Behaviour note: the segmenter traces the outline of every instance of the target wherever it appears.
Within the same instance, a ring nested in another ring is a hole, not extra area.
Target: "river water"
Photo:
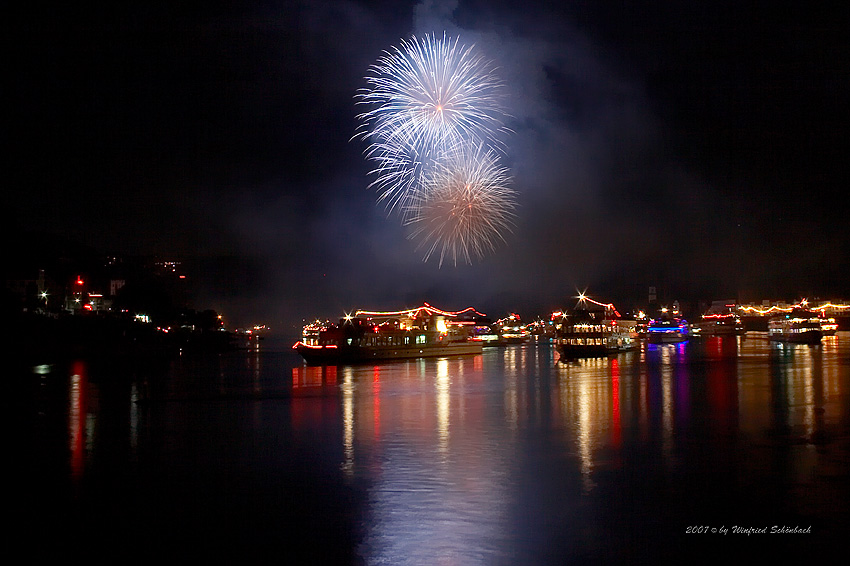
[[[465,565],[654,563],[699,557],[738,560],[746,553],[760,558],[825,557],[850,535],[850,332],[825,338],[820,346],[779,345],[752,331],[744,337],[702,338],[676,345],[641,345],[640,350],[605,359],[565,362],[546,344],[486,349],[480,356],[333,367],[306,367],[284,341],[266,340],[257,348],[202,358],[32,360],[11,365],[12,419],[6,469],[16,472],[7,487],[12,528],[6,529],[9,557],[20,547],[31,564],[81,559],[123,564],[165,559],[195,563],[244,563]]]

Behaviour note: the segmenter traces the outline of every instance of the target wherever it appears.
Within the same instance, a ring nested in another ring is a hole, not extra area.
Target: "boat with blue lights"
[[[481,354],[482,342],[471,340],[469,330],[475,323],[475,318],[483,315],[471,308],[456,312],[444,311],[425,304],[421,307],[400,311],[357,311],[355,315],[342,318],[337,324],[323,323],[319,329],[314,323],[305,328],[301,339],[293,347],[309,365],[324,365],[366,363],[381,360],[392,360]]]
[[[638,347],[636,321],[624,320],[612,304],[600,303],[580,294],[578,306],[570,313],[558,312],[551,314],[555,329],[555,344],[562,360],[590,357],[601,357],[628,351]]]
[[[687,321],[678,315],[678,310],[674,309],[671,313],[667,308],[662,308],[661,314],[658,318],[651,320],[647,326],[647,336],[648,342],[654,344],[679,343],[688,340],[689,336],[689,326]]]

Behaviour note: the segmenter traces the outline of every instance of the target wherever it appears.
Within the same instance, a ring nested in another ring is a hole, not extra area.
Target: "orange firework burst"
[[[461,260],[471,264],[474,258],[480,258],[494,250],[497,243],[504,240],[504,233],[511,230],[514,213],[516,192],[509,187],[511,179],[506,168],[498,166],[496,154],[480,145],[476,148],[456,147],[445,160],[439,162],[428,177],[424,189],[417,196],[409,211],[410,238],[419,240],[418,249],[425,250],[424,261],[439,254],[439,265],[448,260],[456,264]]]

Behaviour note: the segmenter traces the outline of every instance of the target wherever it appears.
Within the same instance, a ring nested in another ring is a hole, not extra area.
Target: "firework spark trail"
[[[471,264],[474,256],[480,258],[487,253],[495,250],[496,241],[504,241],[504,232],[510,231],[514,217],[515,201],[515,191],[509,187],[511,180],[508,170],[498,164],[495,152],[480,145],[475,148],[467,146],[457,146],[446,160],[438,164],[428,176],[427,189],[421,193],[421,202],[416,203],[415,212],[407,223],[412,229],[410,238],[421,240],[417,249],[425,249],[425,262],[439,250],[439,265],[449,258],[456,266],[459,259]]]
[[[423,190],[425,173],[438,159],[436,149],[424,154],[419,153],[415,147],[398,147],[398,140],[390,140],[370,144],[366,154],[367,158],[375,163],[375,168],[369,173],[376,176],[369,186],[378,192],[378,202],[384,204],[389,213],[399,212],[404,220],[408,218],[419,193]]]
[[[376,176],[369,186],[378,192],[378,202],[383,203],[389,213],[400,213],[403,223],[411,228],[410,238],[421,240],[418,249],[426,248],[425,261],[439,252],[440,267],[446,259],[472,261],[473,257],[483,257],[510,228],[515,206],[515,192],[509,188],[510,180],[507,169],[498,165],[498,155],[504,152],[503,135],[509,132],[502,121],[506,116],[501,103],[503,83],[495,76],[493,65],[457,39],[451,40],[444,34],[442,39],[427,35],[421,41],[414,38],[387,52],[372,66],[366,80],[369,86],[357,93],[358,104],[368,108],[358,116],[360,123],[355,136],[370,142],[365,156],[376,165],[370,174]]]
[[[364,128],[363,135],[387,140],[397,138],[410,145],[420,148],[432,148],[444,143],[455,143],[460,139],[471,141],[485,140],[489,143],[498,143],[498,132],[505,130],[502,121],[505,114],[500,103],[502,83],[494,74],[494,66],[470,47],[458,45],[458,38],[453,42],[444,35],[442,40],[426,35],[424,40],[401,41],[401,47],[383,56],[371,67],[372,75],[366,78],[370,86],[358,94],[361,103],[371,108],[360,115]]]
[[[356,135],[371,142],[366,154],[376,165],[370,173],[377,176],[371,185],[379,191],[379,202],[384,202],[389,210],[408,210],[410,202],[416,199],[415,193],[422,189],[423,176],[445,152],[445,148],[463,140],[474,143],[483,141],[495,147],[502,147],[501,135],[507,131],[503,123],[504,113],[501,103],[502,82],[493,74],[493,65],[473,50],[447,38],[444,34],[442,39],[427,35],[421,41],[414,38],[401,42],[401,47],[385,53],[370,69],[372,74],[366,78],[369,87],[357,93],[358,102],[369,109],[358,116],[361,123]]]

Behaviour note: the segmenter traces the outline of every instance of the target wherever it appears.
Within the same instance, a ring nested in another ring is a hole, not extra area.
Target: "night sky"
[[[451,310],[473,306],[498,318],[513,310],[527,317],[570,305],[578,289],[628,307],[654,284],[667,300],[850,298],[850,235],[847,212],[850,73],[849,8],[838,3],[760,2],[519,2],[408,2],[389,0],[378,2],[151,2],[92,10],[85,5],[19,8],[4,19],[6,109],[4,199],[13,246],[41,231],[110,253],[203,259],[221,269],[204,274],[198,305],[220,310],[232,324],[300,325],[302,318],[335,317],[353,309],[396,309],[428,303]],[[474,45],[495,62],[506,85],[510,129],[505,159],[519,194],[516,226],[496,252],[471,266],[425,263],[399,222],[377,205],[362,140],[352,139],[357,126],[355,96],[371,63],[403,38],[442,31]]]

